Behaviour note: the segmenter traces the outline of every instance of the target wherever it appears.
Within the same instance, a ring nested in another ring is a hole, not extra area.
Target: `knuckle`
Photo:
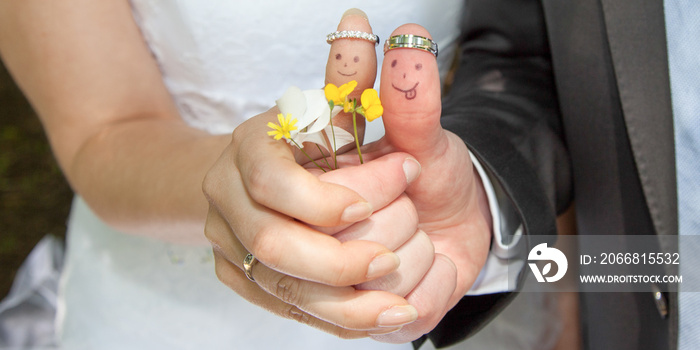
[[[291,276],[283,275],[277,282],[275,288],[275,295],[284,302],[288,304],[299,306],[303,301],[303,297],[304,293],[302,291],[303,287],[301,281]]]
[[[418,215],[417,210],[411,199],[404,193],[398,198],[397,203],[399,210],[401,210],[401,216],[402,220],[405,220],[411,224],[411,226],[418,226]]]
[[[298,322],[324,331],[332,335],[342,339],[355,339],[367,337],[366,332],[343,328],[321,320],[307,313],[292,305],[291,305],[282,312],[282,317],[288,318]]]
[[[249,195],[257,202],[262,202],[265,198],[271,183],[269,179],[269,172],[265,170],[265,166],[260,164],[259,162],[251,164],[246,173],[246,185]]]
[[[240,147],[246,143],[243,142],[248,134],[248,133],[245,129],[246,123],[244,123],[234,129],[231,136],[231,145],[236,149],[240,148]]]
[[[216,201],[224,196],[230,188],[230,183],[236,181],[240,181],[240,176],[238,170],[235,166],[224,166],[218,161],[204,176],[201,187],[202,192],[210,204],[216,204]]]
[[[347,265],[347,263],[343,264],[334,265],[334,267],[331,276],[332,276],[327,283],[332,286],[345,286],[349,284],[347,281],[350,279],[348,275],[350,270]]]
[[[222,245],[219,240],[211,236],[207,235],[206,230],[205,231],[205,235],[212,249],[212,251],[216,254],[222,254],[224,253],[224,249]]]
[[[225,285],[230,286],[228,272],[230,271],[225,267],[223,266],[221,262],[217,261],[215,263],[215,272],[217,279]]]
[[[219,244],[212,231],[212,230],[209,225],[205,225],[204,231],[204,235],[207,240],[214,250],[220,250],[221,245]]]
[[[215,268],[215,271],[217,279],[221,282],[225,284],[226,280],[225,279],[224,274],[221,267],[217,265]]]
[[[387,189],[388,190],[393,188],[391,179],[387,179],[386,176],[381,176],[384,174],[373,172],[366,175],[366,178],[368,178],[368,181],[376,186],[373,190],[379,193],[388,193]]]
[[[339,320],[338,325],[343,328],[350,329],[356,329],[365,328],[364,323],[366,315],[361,314],[352,304],[348,304],[343,306],[340,310],[340,315],[337,320]]]
[[[311,316],[297,307],[293,305],[289,305],[287,309],[283,311],[283,317],[291,319],[303,324],[314,326],[316,319]]]
[[[216,192],[215,191],[215,186],[216,182],[214,179],[217,177],[213,175],[212,171],[209,171],[205,176],[202,183],[202,191],[205,196],[206,197],[208,202],[212,203],[212,199],[211,195]]]
[[[423,249],[424,253],[425,253],[430,255],[431,261],[435,254],[435,247],[432,241],[426,232],[422,230],[418,230],[415,235],[417,242],[420,242],[419,247]]]
[[[279,235],[279,231],[273,228],[267,226],[259,229],[254,235],[254,236],[250,251],[254,254],[259,261],[263,261],[269,268],[276,269],[279,265],[280,259],[286,253],[282,251],[283,247],[279,247],[280,243]]]
[[[212,210],[210,207],[209,213],[205,222],[204,230],[204,236],[214,247],[217,240],[216,237],[216,228],[214,227],[212,215]],[[218,244],[215,245],[218,246]]]

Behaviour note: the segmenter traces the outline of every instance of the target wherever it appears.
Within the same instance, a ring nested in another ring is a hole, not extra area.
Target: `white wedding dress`
[[[340,2],[324,0],[278,1],[179,1],[131,0],[135,18],[162,71],[165,82],[176,102],[183,119],[192,126],[214,133],[229,133],[241,122],[270,108],[290,84],[305,89],[322,88],[329,48],[324,35],[335,30],[342,13],[349,7],[359,7],[367,13],[374,31],[383,40],[399,25],[409,22],[419,23],[426,27],[440,46],[439,64],[444,75],[454,54],[462,5],[462,0],[432,1],[350,1]],[[379,343],[368,339],[342,340],[291,320],[283,319],[247,302],[217,280],[210,246],[181,246],[152,239],[124,234],[109,228],[92,213],[83,200],[76,197],[69,222],[66,262],[61,282],[57,323],[60,345],[66,349],[412,349],[411,344],[396,345]],[[368,140],[378,139],[382,132],[380,120],[369,124]],[[381,45],[377,49],[379,64],[382,58]]]

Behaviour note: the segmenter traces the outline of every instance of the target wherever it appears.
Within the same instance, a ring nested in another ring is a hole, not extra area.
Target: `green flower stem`
[[[325,173],[328,172],[320,166],[297,142],[292,139],[288,139],[291,141],[300,149],[303,154],[307,156],[313,163],[315,165],[321,170]]]
[[[356,104],[356,100],[357,99],[353,100],[353,125],[356,145],[360,162],[362,164],[363,164],[363,160],[362,153],[361,153],[359,141],[357,129],[356,114],[356,108],[357,110]]]
[[[323,151],[317,143],[316,146],[319,151],[323,157],[323,160],[328,167],[329,169],[333,169],[328,162],[325,155]]]
[[[337,148],[336,143],[336,139],[334,131],[333,122],[333,113],[334,103],[333,101],[329,101],[330,111],[330,118],[329,123],[330,123],[333,141],[333,146],[331,152],[333,157],[333,161],[336,169],[338,168],[336,153]]]

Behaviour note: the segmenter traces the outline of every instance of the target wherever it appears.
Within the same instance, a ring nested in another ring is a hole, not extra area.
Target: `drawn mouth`
[[[355,76],[353,75],[357,74],[357,71],[350,74],[346,74],[339,71],[337,71],[340,75],[348,77],[351,76]]]
[[[405,94],[405,98],[409,100],[411,100],[415,98],[417,94],[416,87],[418,86],[419,82],[415,82],[417,83],[411,88],[406,90],[398,88],[392,82],[392,87],[398,91],[402,92]]]

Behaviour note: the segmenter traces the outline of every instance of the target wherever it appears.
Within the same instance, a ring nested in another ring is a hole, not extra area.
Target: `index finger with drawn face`
[[[326,68],[325,82],[340,86],[354,80],[358,83],[353,92],[348,96],[350,100],[354,98],[359,99],[363,90],[374,87],[377,72],[376,43],[371,40],[360,38],[350,37],[348,38],[339,38],[332,41]],[[365,13],[358,9],[349,9],[344,14],[337,28],[338,32],[359,32],[372,34],[372,29]],[[352,131],[352,122],[350,116],[341,112],[334,120],[335,125]],[[364,125],[364,118],[357,118],[358,126],[362,129]],[[362,131],[359,138],[363,137]]]
[[[377,60],[376,56],[375,43],[367,39],[352,37],[338,38],[332,41],[326,69],[326,84],[331,83],[337,86],[347,83],[353,80],[357,81],[358,85],[354,92],[351,96],[356,97],[365,89],[373,87],[376,78],[377,68]],[[337,28],[338,32],[359,32],[372,34],[372,29],[365,13],[358,9],[349,9],[344,14]]]

